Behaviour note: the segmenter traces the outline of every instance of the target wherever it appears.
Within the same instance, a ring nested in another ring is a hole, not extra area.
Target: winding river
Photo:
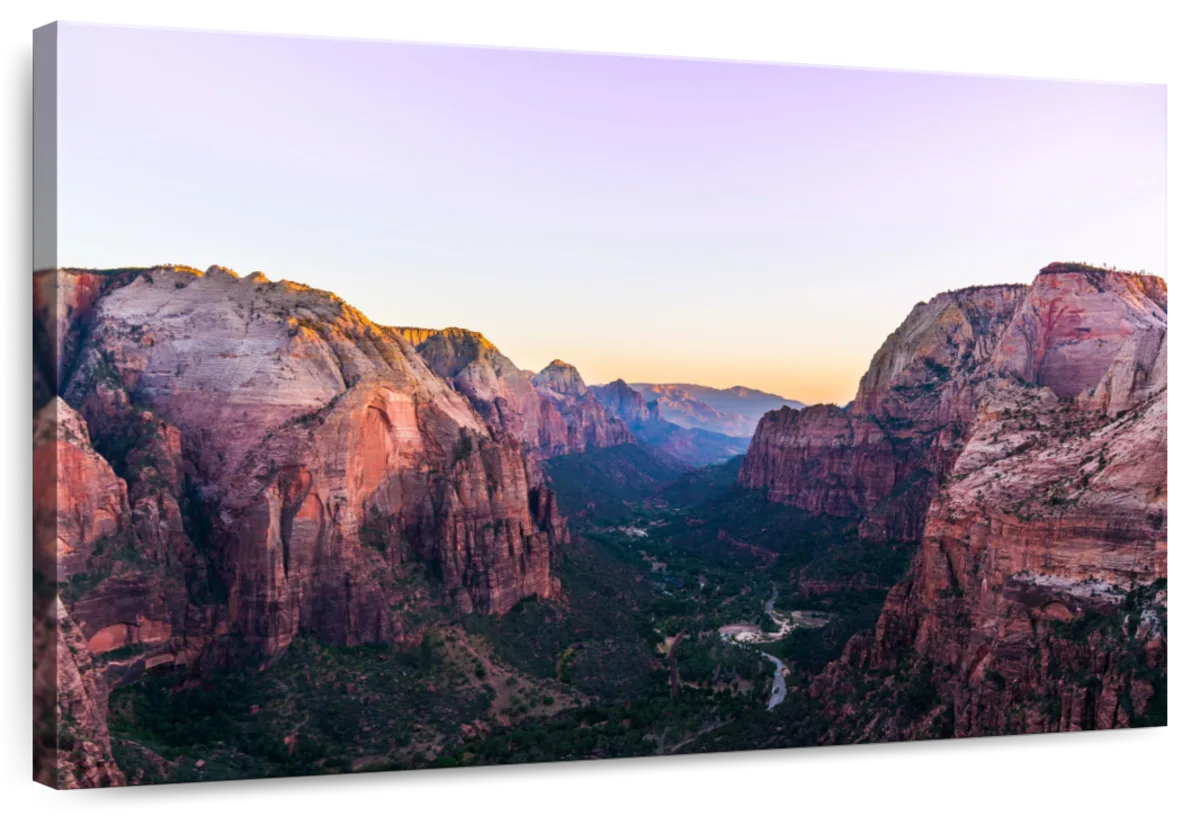
[[[777,588],[773,587],[771,597],[764,602],[764,612],[773,619],[780,628],[780,632],[770,635],[762,632],[760,627],[749,625],[738,625],[722,627],[719,635],[728,642],[747,643],[762,642],[762,640],[778,640],[790,631],[791,625],[789,621],[776,616],[774,606],[778,594]],[[786,697],[787,687],[785,678],[788,672],[783,660],[764,651],[759,650],[760,655],[774,664],[775,670],[770,697],[767,706],[768,712],[779,705]]]

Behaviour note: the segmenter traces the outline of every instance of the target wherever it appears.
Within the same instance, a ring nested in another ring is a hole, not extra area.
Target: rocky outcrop
[[[888,441],[867,462],[860,457],[854,469],[860,479],[813,480],[811,474],[843,472],[844,445],[827,452],[821,445],[810,445],[790,456],[766,456],[765,451],[788,446],[787,440],[772,437],[787,424],[763,420],[739,478],[744,486],[761,487],[777,483],[772,499],[830,515],[863,516],[858,533],[869,540],[918,538],[935,486],[944,480],[964,442],[976,412],[981,389],[997,378],[1051,388],[1058,396],[1092,400],[1103,409],[1128,404],[1130,393],[1143,396],[1165,377],[1165,346],[1157,375],[1153,370],[1166,331],[1166,286],[1156,278],[1057,262],[1042,269],[1032,285],[983,286],[945,293],[917,306],[875,355],[846,414],[878,426]],[[880,484],[880,474],[891,471],[889,492],[863,495],[863,479]]]
[[[126,483],[116,475],[107,461],[93,450],[87,425],[71,407],[56,396],[35,415],[34,434],[35,517],[38,528],[53,533],[55,582],[66,582],[86,569],[87,562],[98,543],[115,538],[130,527],[130,512]]]
[[[129,647],[143,650],[128,662],[136,669],[155,656],[186,651],[188,638],[221,615],[216,608],[203,609],[207,569],[184,528],[182,455],[178,431],[147,412],[114,404],[97,426],[99,451],[93,445],[93,434],[81,416],[61,398],[52,398],[37,412],[34,428],[35,538],[48,553],[52,546],[53,579],[92,655]]]
[[[33,693],[34,779],[42,784],[63,788],[93,787],[124,783],[123,777],[112,756],[107,727],[107,688],[101,674],[93,667],[84,637],[58,597],[58,588],[78,572],[92,546],[128,523],[129,512],[124,483],[117,479],[105,461],[91,450],[83,422],[60,401],[52,397],[33,417]]]
[[[60,601],[57,605],[58,631],[56,641],[56,675],[57,771],[53,786],[63,789],[120,786],[126,783],[125,777],[113,758],[108,726],[108,692],[103,680],[93,666],[81,632],[71,619]]]
[[[841,660],[831,665],[814,686],[813,694],[834,698],[853,686],[871,690],[834,714],[829,741],[1044,732],[1154,724],[1165,716],[1167,527],[1166,523],[1166,388],[1116,417],[1074,409],[1047,388],[997,383],[982,400],[980,415],[947,483],[933,503],[910,577],[892,589],[873,636],[854,640]]]
[[[625,381],[618,379],[606,385],[593,386],[589,389],[606,409],[629,425],[660,419],[659,407],[657,403],[648,404],[643,395],[629,386]]]
[[[779,499],[820,512],[837,511],[842,496],[861,514],[860,534],[895,500],[901,485],[864,490],[889,467],[927,474],[918,549],[909,577],[892,589],[873,635],[856,637],[810,689],[815,699],[828,701],[829,742],[1108,728],[1165,721],[1166,567],[1166,286],[1158,279],[1068,265],[1051,265],[1024,291],[1008,287],[952,293],[920,306],[877,354],[850,410],[765,418],[742,473],[743,482],[759,487],[783,484]],[[855,461],[853,419],[872,419],[888,442]],[[986,316],[987,301],[999,311],[996,320]]]
[[[584,397],[587,393],[587,387],[577,369],[573,366],[556,358],[532,378],[533,385],[539,389],[563,396],[570,397]]]
[[[1004,333],[990,362],[994,372],[1013,374],[1023,382],[1052,388],[1058,396],[1073,397],[1097,385],[1131,336],[1152,329],[1166,329],[1167,286],[1159,278],[1055,262],[1041,271]]]
[[[590,448],[604,448],[637,442],[629,428],[621,418],[607,408],[586,385],[576,369],[560,360],[555,360],[531,379],[540,399],[539,447],[544,455],[550,457],[582,452]]]
[[[769,500],[796,505],[814,514],[848,517],[865,513],[889,495],[896,481],[895,454],[892,441],[873,420],[830,405],[814,405],[799,411],[786,407],[764,415],[741,468],[740,483],[749,489],[764,489]]]
[[[544,455],[550,457],[583,452],[590,448],[605,448],[625,444],[632,444],[636,441],[629,429],[621,420],[613,416],[590,394],[578,399],[574,399],[541,391],[542,397],[540,408],[541,422],[539,444]]]
[[[439,330],[403,328],[397,330],[403,338],[415,344],[418,351],[434,372],[450,381],[456,389],[468,397],[473,406],[491,427],[534,447],[539,444],[540,399],[530,379],[481,334],[457,328]]]
[[[977,379],[1008,328],[1014,314],[1030,289],[1022,285],[973,287],[941,294],[926,303],[917,304],[899,328],[888,337],[874,356],[849,409],[856,415],[873,417],[892,426],[896,436],[911,437],[929,433],[949,423],[970,421],[974,407],[968,386]]]
[[[539,465],[523,452],[517,426],[507,426],[501,391],[508,371],[470,363],[453,373],[476,386],[497,387],[491,424],[417,352],[401,331],[377,326],[331,294],[256,274],[241,280],[229,270],[162,267],[119,276],[90,307],[85,337],[61,392],[84,419],[100,462],[76,453],[81,469],[80,506],[66,514],[87,521],[86,535],[100,538],[69,605],[94,651],[215,636],[227,626],[270,651],[282,649],[301,630],[338,644],[415,637],[405,613],[414,605],[453,601],[460,609],[502,613],[524,597],[555,592],[549,568],[552,549],[567,533]],[[408,574],[422,562],[441,578],[440,597],[416,597]],[[497,362],[487,341],[461,333],[479,347],[482,362]],[[452,368],[457,360],[440,351],[430,356]],[[122,481],[128,507],[120,505]]]
[[[1151,326],[1128,337],[1099,384],[1094,388],[1079,395],[1082,406],[1114,416],[1128,410],[1166,385],[1167,381],[1167,335],[1165,327]]]
[[[481,334],[455,328],[441,330],[402,328],[393,330],[400,337],[416,344],[417,351],[435,373],[444,378],[467,399],[494,432],[503,432],[519,440],[543,458],[630,443],[633,439],[618,410],[596,400],[596,394],[589,390],[575,368],[557,359],[539,374],[531,376],[518,368]]]
[[[798,412],[786,408],[767,414],[761,421],[739,475],[739,483],[750,488],[767,488],[771,499],[830,516],[861,519],[859,534],[870,541],[918,539],[935,485],[944,477],[974,413],[974,388],[989,376],[986,366],[1028,286],[986,286],[944,293],[916,307],[876,353],[849,407],[813,406]]]

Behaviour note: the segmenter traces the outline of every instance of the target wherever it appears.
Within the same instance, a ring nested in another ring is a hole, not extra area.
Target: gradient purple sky
[[[539,369],[556,356],[577,365],[588,383],[627,380],[752,386],[809,402],[848,401],[875,350],[915,304],[949,288],[996,282],[1028,282],[1050,260],[1084,260],[1165,275],[1166,87],[1048,81],[59,24],[59,265],[218,264],[331,289],[379,323],[481,330],[521,367]]]

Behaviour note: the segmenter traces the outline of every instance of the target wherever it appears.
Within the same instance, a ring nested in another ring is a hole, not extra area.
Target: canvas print
[[[628,757],[1159,726],[1167,723],[1167,284],[1165,278],[1165,87],[96,26],[58,23],[35,32],[35,267],[33,275],[34,778],[70,788]]]

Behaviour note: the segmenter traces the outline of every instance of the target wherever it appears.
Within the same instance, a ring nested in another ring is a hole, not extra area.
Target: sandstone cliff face
[[[422,357],[434,372],[452,382],[455,388],[466,396],[489,426],[535,448],[539,441],[540,400],[529,378],[481,334],[457,328],[438,330],[404,328],[398,330],[404,338],[413,342]]]
[[[918,539],[935,484],[943,477],[961,443],[965,427],[974,414],[974,388],[988,376],[985,366],[1028,286],[987,286],[945,293],[917,306],[876,353],[852,404],[844,409],[833,406],[811,406],[799,412],[786,408],[765,415],[759,425],[738,478],[742,486],[767,489],[772,500],[795,505],[814,513],[847,518],[862,517],[859,534],[870,540]]]
[[[108,726],[107,688],[93,665],[82,635],[60,601],[57,605],[56,670],[57,774],[52,784],[60,789],[123,786],[127,781],[113,758]]]
[[[596,399],[573,366],[556,360],[539,374],[531,376],[520,370],[481,334],[455,328],[440,330],[402,328],[395,330],[402,338],[415,343],[418,352],[434,372],[443,377],[470,401],[472,406],[494,431],[506,433],[528,446],[541,457],[550,457],[633,442],[618,410]]]
[[[882,501],[893,489],[896,479],[894,445],[876,422],[832,405],[814,405],[799,411],[785,407],[764,416],[741,468],[740,484],[751,489],[765,488],[769,500],[795,505],[812,513],[846,517],[864,513]]]
[[[420,356],[401,331],[379,327],[328,293],[255,275],[243,279],[217,266],[202,274],[186,268],[162,267],[119,276],[89,307],[85,339],[60,390],[87,422],[61,425],[97,448],[60,457],[78,471],[77,506],[62,510],[75,526],[63,568],[72,573],[94,539],[104,540],[70,604],[95,652],[135,643],[176,641],[188,632],[212,637],[228,625],[271,651],[281,649],[302,629],[339,644],[412,636],[405,612],[439,599],[415,595],[410,578],[415,566],[429,564],[444,595],[466,611],[503,612],[525,596],[553,593],[549,553],[566,532],[545,477],[497,412],[493,426]],[[466,373],[473,383],[502,384],[476,366]],[[215,579],[228,587],[227,604],[208,595]]]
[[[556,359],[549,364],[532,378],[533,386],[562,396],[575,397],[584,397],[587,393],[587,387],[577,369],[561,360]]]
[[[835,696],[863,677],[899,676],[890,690],[882,686],[838,713],[830,739],[895,739],[940,735],[964,736],[1123,727],[1146,722],[1152,705],[1165,709],[1166,601],[1166,571],[1166,387],[1116,418],[1077,410],[1049,390],[998,382],[985,397],[974,429],[947,483],[933,503],[910,577],[892,590],[872,638],[861,638],[814,684],[814,693]],[[886,712],[917,681],[926,685],[946,703],[916,708],[907,719]]]
[[[931,474],[928,508],[911,574],[891,591],[873,636],[858,636],[809,690],[815,698],[830,701],[828,742],[1106,728],[1155,723],[1165,717],[1166,571],[1166,286],[1158,279],[1053,264],[1026,291],[995,298],[1001,321],[968,320],[976,342],[962,343],[967,327],[957,319],[920,320],[946,338],[943,347],[915,342],[929,332],[900,330],[880,349],[850,411],[802,422],[800,417],[766,417],[753,447],[758,456],[742,481],[771,488],[760,472],[784,485],[784,501],[826,512],[870,482],[877,471],[853,460],[849,418],[863,413],[876,419],[896,450]],[[914,364],[932,370],[935,387],[913,394],[911,386],[922,382]],[[865,457],[872,464],[889,461],[886,448]],[[884,499],[868,511],[860,530],[889,502]]]
[[[1098,385],[1094,388],[1080,394],[1079,400],[1084,407],[1114,416],[1128,410],[1166,385],[1167,381],[1167,335],[1165,327],[1152,326],[1128,337]]]
[[[918,304],[875,354],[850,408],[853,413],[895,423],[897,435],[909,436],[927,432],[953,421],[969,421],[974,409],[969,395],[963,392],[1001,341],[1019,304],[1025,300],[1029,286],[1013,285],[976,287],[944,293],[925,303]]]
[[[539,447],[544,456],[550,457],[582,452],[589,448],[602,448],[625,444],[634,444],[636,440],[626,423],[606,407],[586,385],[576,369],[560,360],[555,360],[531,379],[540,398]]]
[[[1165,283],[1153,277],[1058,263],[1044,267],[1008,326],[990,362],[996,372],[1013,374],[1023,382],[1050,387],[1059,396],[1073,397],[1096,385],[1133,334],[1154,328],[1165,330],[1167,297]]]
[[[60,601],[57,590],[85,564],[93,546],[128,524],[129,510],[125,485],[91,448],[85,425],[68,407],[54,396],[58,378],[59,318],[69,307],[55,308],[55,285],[44,276],[34,279],[34,362],[35,410],[33,425],[33,714],[34,780],[58,788],[94,787],[125,783],[113,758],[107,728],[107,688],[101,675],[92,665],[83,635]]]

